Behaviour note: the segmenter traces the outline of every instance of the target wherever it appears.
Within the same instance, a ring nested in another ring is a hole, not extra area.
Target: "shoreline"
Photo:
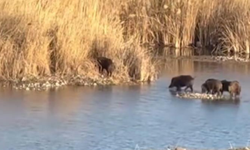
[[[242,63],[247,64],[245,63],[250,63],[250,58],[245,58],[233,56],[217,56],[207,55],[203,55],[197,56],[199,55],[194,55],[192,56],[181,56],[175,57],[171,56],[167,59],[174,59],[179,60],[190,59],[194,61],[207,62],[224,63]]]
[[[41,90],[45,90],[53,88],[58,88],[68,86],[102,86],[121,85],[138,85],[148,83],[147,81],[138,81],[140,80],[135,81],[131,80],[131,79],[127,81],[115,81],[112,77],[110,78],[106,78],[101,75],[97,76],[99,77],[91,78],[85,75],[64,76],[60,76],[52,75],[53,76],[39,77],[23,77],[18,79],[12,80],[0,80],[0,86],[5,87],[10,87],[17,90],[24,90],[28,91],[31,90],[35,91],[36,90],[40,91]],[[233,57],[221,56],[191,56],[189,57],[179,57],[173,58],[175,57],[168,58],[166,58],[170,60],[173,59],[182,60],[186,59],[190,59],[194,61],[204,62],[225,63],[239,63],[246,64],[250,62],[250,59],[233,59]],[[151,82],[156,80],[158,79],[154,79],[154,80],[149,82]]]
[[[34,91],[39,91],[51,89],[64,87],[69,86],[90,86],[88,87],[102,86],[123,85],[137,85],[145,83],[146,82],[135,81],[131,81],[115,82],[111,79],[102,77],[95,79],[90,78],[83,75],[75,75],[77,76],[59,77],[55,76],[41,77],[31,77],[33,78],[22,77],[21,79],[13,80],[1,80],[0,83],[1,87],[5,87],[3,88],[9,87],[13,89],[19,90]]]

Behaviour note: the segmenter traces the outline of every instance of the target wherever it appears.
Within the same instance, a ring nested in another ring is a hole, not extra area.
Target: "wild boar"
[[[114,72],[115,66],[112,60],[108,58],[104,57],[98,57],[96,58],[100,74],[101,72],[102,74],[105,69],[107,73],[107,76],[112,76],[112,74],[113,70]]]
[[[203,83],[201,87],[202,91],[202,93],[210,93],[220,95],[222,94],[222,84],[220,80],[214,79],[208,79],[204,82],[206,83]]]
[[[181,75],[179,76],[173,77],[171,80],[171,82],[169,86],[169,88],[176,87],[178,92],[179,91],[180,91],[182,87],[186,87],[185,90],[186,91],[189,87],[192,93],[193,91],[193,87],[194,77],[193,77],[189,75]]]
[[[239,96],[241,92],[241,87],[238,81],[232,81],[222,80],[223,87],[222,94],[224,91],[229,92],[231,97],[235,96]]]

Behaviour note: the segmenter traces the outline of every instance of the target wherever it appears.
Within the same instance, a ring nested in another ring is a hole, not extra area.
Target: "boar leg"
[[[193,92],[193,88],[192,85],[187,85],[189,86],[186,86],[185,90],[183,91],[186,91],[189,87],[192,93]]]
[[[181,87],[179,86],[177,86],[177,91],[181,91]]]
[[[192,93],[193,91],[193,86],[191,84],[189,87],[191,91]]]
[[[231,98],[235,95],[234,94],[233,92],[230,92],[230,96]]]

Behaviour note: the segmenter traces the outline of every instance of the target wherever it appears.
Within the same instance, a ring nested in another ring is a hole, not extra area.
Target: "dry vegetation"
[[[25,76],[34,76],[38,77],[49,76],[63,76],[79,74],[94,78],[98,78],[98,73],[92,61],[94,56],[105,56],[111,58],[115,63],[117,68],[113,76],[113,80],[127,80],[131,74],[135,74],[139,80],[145,80],[152,79],[157,73],[157,61],[153,59],[155,47],[160,47],[164,45],[172,45],[175,47],[184,47],[198,39],[204,47],[213,46],[217,52],[231,51],[243,53],[244,52],[249,53],[250,27],[250,0],[197,0],[125,0],[121,1],[111,0],[0,0],[0,77],[3,79],[16,79]],[[155,46],[149,49],[150,44]]]

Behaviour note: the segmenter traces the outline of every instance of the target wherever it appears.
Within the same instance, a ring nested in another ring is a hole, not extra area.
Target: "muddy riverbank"
[[[40,77],[29,77],[31,78],[24,77],[20,79],[16,80],[4,80],[0,81],[0,85],[3,87],[9,87],[18,90],[28,90],[26,91],[32,90],[36,90],[40,91],[41,90],[45,90],[54,88],[58,88],[66,86],[105,86],[118,85],[122,84],[127,85],[144,84],[141,82],[132,81],[128,81],[118,82],[111,78],[102,77],[95,79],[90,78],[82,75],[75,75],[77,76],[60,77],[56,76],[44,77],[38,78]]]
[[[19,79],[15,80],[2,80],[0,81],[0,85],[3,87],[10,87],[19,90],[44,90],[54,88],[58,88],[66,86],[100,86],[121,85],[129,85],[144,84],[149,82],[144,82],[132,80],[122,81],[112,78],[114,77],[109,77],[109,78],[102,75],[100,75],[97,77],[91,78],[85,75],[76,75],[74,76],[58,76],[36,77],[32,77],[34,76],[27,77],[23,77]],[[246,58],[231,56],[232,57],[220,56],[192,56],[188,57],[173,57],[165,58],[161,57],[162,61],[161,64],[163,64],[163,69],[165,69],[167,63],[167,67],[172,68],[175,66],[168,66],[168,63],[165,61],[179,60],[183,60],[188,59],[193,61],[202,62],[226,63],[231,64],[238,63],[245,64],[249,64],[250,60]],[[156,77],[153,81],[157,80],[157,78]]]

